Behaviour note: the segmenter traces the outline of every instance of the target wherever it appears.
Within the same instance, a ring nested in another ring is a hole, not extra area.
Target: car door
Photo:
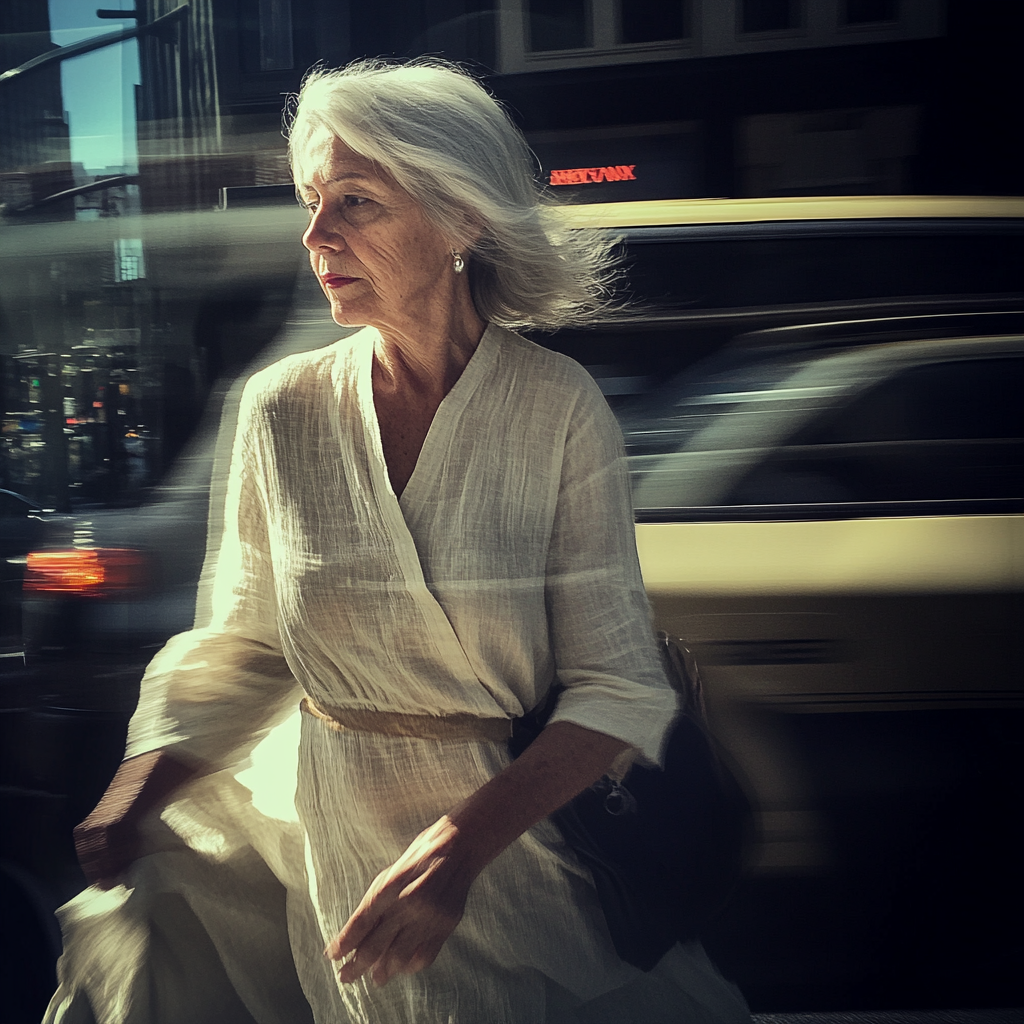
[[[869,353],[862,385],[844,389],[837,359],[832,396],[780,442],[768,442],[756,416],[733,404],[729,411],[747,448],[721,453],[722,473],[744,466],[713,508],[645,510],[637,527],[638,549],[658,625],[689,640],[703,666],[711,724],[756,796],[761,828],[750,880],[722,933],[707,938],[726,963],[739,935],[776,934],[779,917],[769,907],[799,916],[799,945],[837,977],[874,976],[883,989],[919,975],[953,987],[965,972],[988,969],[1020,942],[1024,836],[1019,812],[1024,708],[1024,655],[1021,642],[1024,534],[1022,510],[1024,357],[1019,342],[941,343],[932,359],[917,344],[915,357],[878,370],[883,353]]]
[[[41,539],[43,525],[35,506],[23,496],[0,489],[0,672],[21,667],[24,662],[24,647],[22,639],[21,604],[21,586],[26,552]]]
[[[659,624],[693,642],[706,669],[711,710],[719,736],[735,754],[756,790],[765,820],[761,864],[766,870],[811,867],[839,856],[814,810],[823,778],[792,736],[807,729],[794,721],[838,714],[922,713],[971,708],[1019,713],[1023,701],[1024,660],[1021,653],[1022,429],[1019,396],[1024,388],[1024,358],[1017,351],[972,358],[967,354],[903,367],[830,405],[749,468],[723,497],[716,521],[640,523],[636,532],[646,580]],[[905,772],[946,771],[920,762]],[[902,785],[890,771],[882,781]],[[928,757],[942,759],[939,746]]]

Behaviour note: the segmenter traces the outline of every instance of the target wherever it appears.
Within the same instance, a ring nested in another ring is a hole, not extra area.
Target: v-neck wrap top
[[[129,735],[128,756],[159,747],[214,770],[234,763],[305,694],[327,706],[426,715],[519,716],[541,702],[555,679],[565,687],[551,721],[565,720],[623,739],[645,760],[656,763],[677,703],[659,661],[635,549],[628,480],[619,429],[595,383],[578,364],[492,324],[434,417],[409,483],[399,499],[390,485],[373,402],[371,371],[376,331],[368,327],[325,349],[288,357],[251,377],[243,393],[228,485],[224,533],[213,578],[212,622],[172,639],[151,663]]]

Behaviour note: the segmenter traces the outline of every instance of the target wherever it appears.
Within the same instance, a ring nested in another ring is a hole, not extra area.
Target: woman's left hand
[[[548,725],[519,757],[415,839],[398,861],[376,877],[353,915],[324,952],[332,961],[346,960],[337,970],[341,982],[353,982],[368,972],[375,985],[383,985],[399,973],[414,973],[431,965],[463,914],[469,888],[482,869],[525,831],[600,777],[628,745],[620,740],[564,720]]]
[[[394,864],[379,874],[344,927],[325,949],[325,956],[341,963],[337,970],[341,982],[354,982],[368,972],[373,983],[381,987],[398,974],[411,974],[432,965],[445,941],[462,918],[469,889],[481,868],[462,849],[458,828],[447,815],[420,834]]]

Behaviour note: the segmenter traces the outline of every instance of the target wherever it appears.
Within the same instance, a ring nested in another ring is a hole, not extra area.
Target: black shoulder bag
[[[677,941],[691,941],[726,900],[739,878],[752,820],[750,804],[744,792],[722,760],[707,729],[701,681],[695,660],[687,649],[660,632],[659,643],[670,681],[680,696],[680,711],[670,730],[666,748],[664,770],[635,764],[622,782],[604,777],[551,816],[568,843],[591,872],[618,956],[645,971],[651,970]],[[514,757],[521,753],[544,727],[557,699],[556,691],[538,708],[515,723],[510,748]]]

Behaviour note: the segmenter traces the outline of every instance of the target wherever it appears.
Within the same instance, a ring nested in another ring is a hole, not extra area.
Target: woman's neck
[[[449,317],[444,324],[431,329],[419,321],[414,337],[407,333],[380,329],[381,340],[375,348],[372,374],[374,403],[382,446],[389,477],[395,494],[401,496],[414,470],[427,434],[441,403],[457,382],[479,344],[486,326],[473,308],[471,315]]]
[[[480,343],[486,325],[469,302],[467,306],[455,306],[433,322],[419,321],[402,329],[386,326],[378,328],[381,338],[374,352],[374,389],[377,394],[399,395],[403,393],[436,397],[438,402],[452,389]]]

